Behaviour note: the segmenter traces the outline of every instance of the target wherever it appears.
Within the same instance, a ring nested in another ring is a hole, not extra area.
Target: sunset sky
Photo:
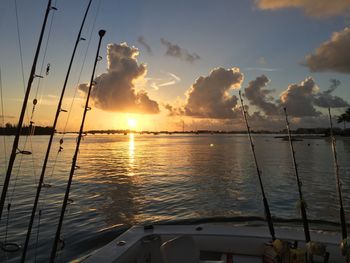
[[[346,0],[209,0],[165,1],[157,0],[139,1],[93,0],[83,33],[85,41],[80,43],[63,104],[64,109],[69,110],[76,87],[78,91],[67,126],[67,130],[77,130],[82,115],[85,92],[91,75],[93,60],[97,45],[99,28],[107,31],[101,50],[102,61],[98,65],[96,73],[96,85],[92,93],[91,104],[92,109],[88,114],[85,129],[182,130],[183,120],[187,130],[208,129],[236,130],[243,129],[241,113],[239,109],[238,89],[242,90],[245,102],[249,107],[249,119],[253,129],[284,129],[280,107],[286,106],[295,127],[324,127],[328,126],[326,111],[330,105],[334,115],[340,115],[350,104],[350,1]],[[1,0],[0,5],[0,56],[5,122],[16,123],[19,113],[47,2],[43,0],[17,0],[20,37],[23,56],[25,86],[22,77],[19,42],[17,36],[15,0]],[[75,41],[88,0],[58,0],[53,2],[59,10],[51,13],[36,72],[45,76],[38,85],[38,78],[34,81],[28,106],[28,115],[32,110],[32,101],[35,97],[39,100],[33,119],[37,125],[51,125]],[[64,130],[68,113],[61,113],[58,130]],[[44,62],[43,60],[52,13],[54,15]],[[92,31],[92,36],[84,69],[82,64]],[[50,68],[48,76],[44,75],[49,62]],[[96,16],[95,28],[91,30]]]

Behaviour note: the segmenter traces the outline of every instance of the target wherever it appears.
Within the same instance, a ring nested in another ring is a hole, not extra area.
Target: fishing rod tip
[[[98,33],[100,37],[103,37],[105,35],[106,31],[104,30],[99,30],[99,33]]]

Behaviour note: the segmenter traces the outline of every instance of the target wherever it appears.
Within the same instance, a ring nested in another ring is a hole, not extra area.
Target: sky
[[[63,108],[69,112],[60,114],[57,130],[76,131],[80,125],[84,102],[92,72],[93,61],[97,46],[99,29],[106,29],[100,53],[102,59],[98,64],[90,104],[92,110],[88,113],[85,129],[181,130],[184,122],[186,130],[208,129],[225,130],[244,130],[238,95],[240,89],[249,114],[248,119],[253,130],[279,130],[285,127],[282,108],[286,107],[293,127],[328,127],[327,107],[331,107],[334,116],[343,113],[350,103],[350,51],[350,1],[346,0],[216,0],[167,1],[161,0],[139,1],[93,0],[83,32],[84,41],[79,44],[63,102]],[[0,19],[0,57],[1,81],[4,109],[0,114],[4,122],[16,123],[18,118],[47,3],[43,0],[1,0],[0,5],[1,14]],[[36,78],[33,84],[27,110],[26,123],[32,118],[36,125],[52,125],[53,119],[76,38],[88,0],[52,0],[58,11],[51,11],[36,71],[38,75],[44,75],[42,79]],[[39,101],[32,114],[33,102],[35,98]],[[46,70],[49,63],[51,68],[46,76]],[[16,3],[18,19],[18,32],[16,18]]]

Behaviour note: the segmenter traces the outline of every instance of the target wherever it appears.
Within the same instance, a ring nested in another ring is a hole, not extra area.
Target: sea
[[[121,134],[86,135],[82,140],[77,164],[70,193],[70,199],[65,215],[61,237],[60,250],[57,256],[57,262],[65,262],[82,257],[104,245],[131,226],[137,224],[208,218],[228,218],[257,216],[263,217],[264,213],[256,169],[248,137],[244,134]],[[37,214],[34,224],[27,258],[29,262],[47,262],[49,257],[76,144],[76,134],[64,135],[56,134],[54,141],[46,173]],[[294,142],[296,160],[309,219],[338,222],[338,199],[336,190],[335,169],[330,138],[315,136]],[[21,138],[19,150],[31,151],[32,155],[17,154],[6,203],[0,225],[0,241],[14,244],[10,247],[22,246],[24,242],[37,185],[49,137],[44,136]],[[300,218],[298,207],[298,191],[289,142],[271,135],[253,134],[257,159],[262,175],[262,179],[272,215],[277,218],[292,219]],[[336,148],[338,157],[345,209],[350,220],[350,138],[337,137]],[[0,182],[3,183],[12,142],[14,136],[0,136]],[[20,250],[16,252],[0,252],[0,262],[18,262],[21,254]],[[58,150],[63,137],[62,151]]]

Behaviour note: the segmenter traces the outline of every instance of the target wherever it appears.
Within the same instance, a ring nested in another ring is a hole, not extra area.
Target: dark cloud
[[[350,42],[350,28],[346,27],[343,31],[333,33],[331,39],[323,43],[315,50],[314,54],[307,55],[304,64],[313,72],[320,72],[327,71],[343,73],[350,73],[350,54],[349,50]]]
[[[148,54],[152,55],[152,50],[149,44],[148,44],[143,36],[139,36],[137,40],[139,44],[141,44],[146,50]]]
[[[172,43],[162,38],[160,40],[161,42],[167,49],[165,54],[169,56],[175,57],[188,62],[192,63],[200,59],[200,56],[198,54],[194,53],[191,54],[190,52],[185,49],[182,48],[178,45]]]
[[[316,17],[327,17],[339,15],[346,15],[350,14],[350,1],[346,0],[256,0],[256,3],[259,8],[267,10],[273,10],[287,8],[298,8],[303,9],[305,13],[309,16]]]
[[[332,79],[331,82],[331,86],[327,90],[316,95],[314,100],[314,104],[319,107],[329,108],[327,107],[335,108],[348,107],[349,105],[350,104],[343,99],[337,96],[332,95],[332,94],[340,84],[340,80]]]
[[[109,44],[107,47],[107,61],[108,63],[107,72],[102,74],[95,79],[96,84],[93,88],[91,94],[91,99],[95,107],[108,111],[130,112],[139,113],[147,113],[152,114],[159,113],[159,107],[157,102],[150,99],[145,91],[136,91],[132,82],[146,74],[146,66],[143,64],[139,64],[136,58],[138,55],[138,49],[129,46],[125,43],[121,44]],[[85,93],[86,93],[88,88],[88,84],[80,84],[78,89]]]
[[[243,74],[239,72],[239,69],[235,68],[230,69],[216,68],[210,72],[209,76],[199,77],[187,93],[187,100],[184,109],[186,115],[195,117],[216,118],[230,118],[234,116],[232,109],[236,106],[238,100],[236,96],[231,96],[228,92],[234,88],[239,88],[243,80]]]
[[[310,77],[298,84],[293,84],[289,85],[287,89],[281,94],[280,101],[283,106],[287,108],[289,115],[297,117],[308,116],[318,116],[321,114],[315,108],[313,104],[315,95],[318,93],[318,88],[315,83],[313,79]]]
[[[276,115],[278,112],[278,106],[273,102],[273,98],[268,95],[274,91],[265,89],[268,83],[269,83],[269,79],[264,75],[261,75],[254,80],[249,82],[248,87],[244,89],[245,91],[245,96],[249,101],[251,105],[254,105],[263,110],[265,114],[270,115]]]

